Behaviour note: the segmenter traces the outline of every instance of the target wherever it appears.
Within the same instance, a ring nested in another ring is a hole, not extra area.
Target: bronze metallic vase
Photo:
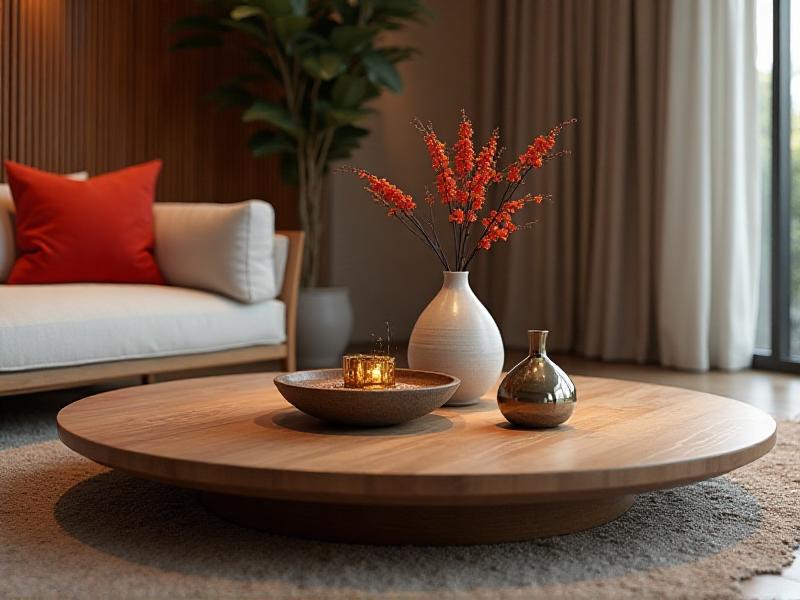
[[[546,351],[546,340],[548,331],[538,330],[529,330],[529,355],[509,372],[500,384],[497,395],[498,405],[505,418],[513,424],[531,428],[554,427],[566,421],[572,414],[576,401],[576,392],[574,384],[564,371],[548,358]]]

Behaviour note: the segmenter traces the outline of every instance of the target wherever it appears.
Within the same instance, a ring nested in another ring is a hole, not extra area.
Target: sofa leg
[[[284,371],[288,372],[292,372],[296,370],[296,357],[292,351],[288,356],[281,360],[281,363]]]
[[[156,376],[153,374],[143,374],[141,377],[141,384],[144,385],[151,384],[156,382]]]

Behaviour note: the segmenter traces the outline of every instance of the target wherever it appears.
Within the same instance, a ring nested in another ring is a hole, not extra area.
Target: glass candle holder
[[[344,386],[349,388],[376,389],[388,388],[395,386],[395,357],[386,355],[374,355],[358,354],[343,356],[343,372]]]

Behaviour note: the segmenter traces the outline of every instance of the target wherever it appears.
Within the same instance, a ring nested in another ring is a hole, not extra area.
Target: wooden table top
[[[272,383],[275,372],[177,381],[115,390],[80,400],[64,408],[58,415],[59,436],[66,445],[92,460],[148,478],[211,491],[274,498],[337,502],[424,505],[515,503],[589,498],[675,486],[725,473],[759,458],[774,446],[776,425],[771,416],[749,405],[723,397],[683,389],[602,378],[574,377],[579,399],[569,422],[551,431],[511,428],[497,409],[492,389],[477,406],[443,409],[399,427],[366,430],[334,428],[298,412],[282,398]]]

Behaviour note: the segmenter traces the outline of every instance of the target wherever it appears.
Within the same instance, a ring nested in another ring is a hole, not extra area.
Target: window
[[[761,128],[764,208],[760,310],[756,340],[755,366],[800,372],[800,0],[757,0],[757,65],[759,77],[760,109],[758,117]]]

